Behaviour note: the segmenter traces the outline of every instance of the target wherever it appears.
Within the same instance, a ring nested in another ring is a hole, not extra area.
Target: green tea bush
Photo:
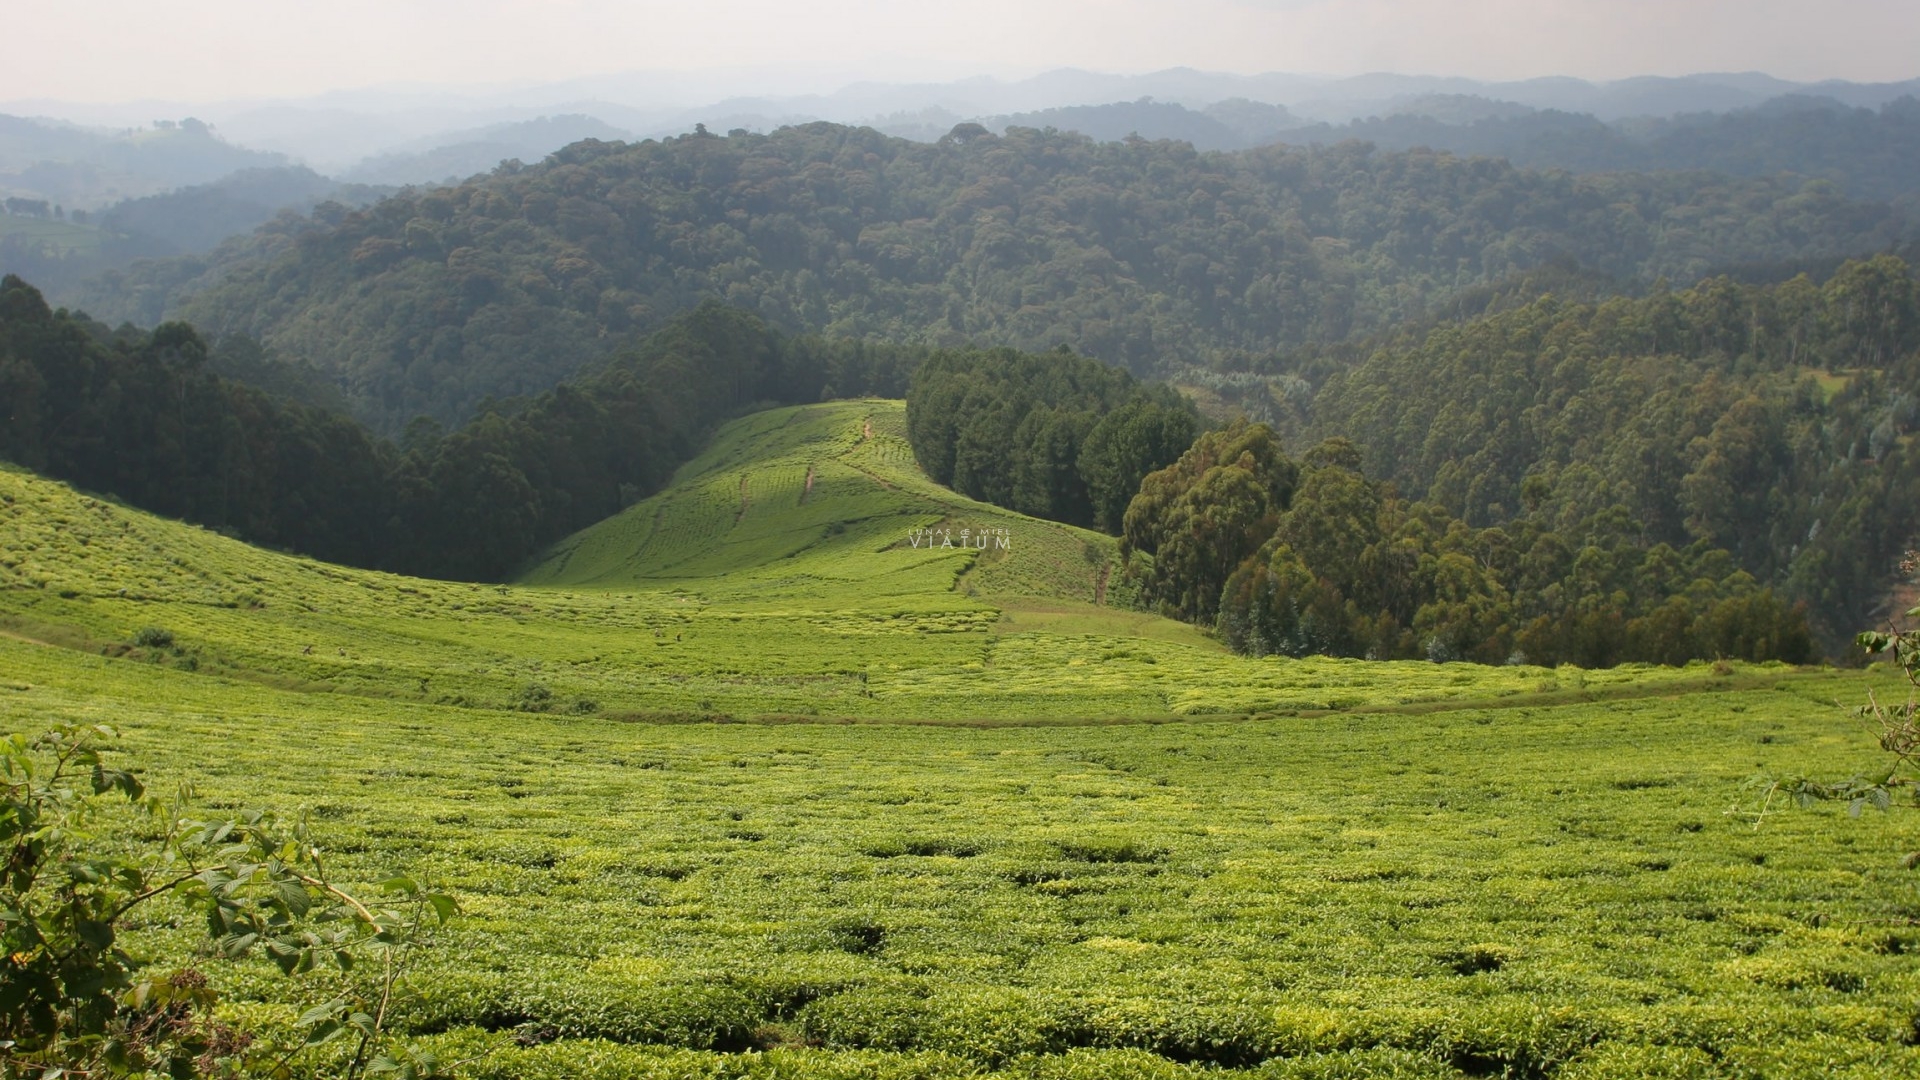
[[[1389,1049],[1306,1055],[1272,1060],[1246,1074],[1258,1080],[1457,1080],[1464,1074],[1449,1065],[1429,1056],[1402,1050]]]
[[[114,719],[154,781],[190,779],[224,815],[261,802],[311,809],[341,880],[383,882],[397,865],[421,865],[465,899],[389,1014],[396,1041],[475,1076],[771,1077],[1532,1075],[1688,1066],[1698,1050],[1739,1078],[1920,1075],[1912,1018],[1920,984],[1885,818],[1771,814],[1762,833],[1725,811],[1756,764],[1829,776],[1872,776],[1879,753],[1834,731],[1835,703],[1884,694],[1893,674],[1750,666],[1595,671],[1232,657],[1185,626],[1063,597],[999,600],[979,572],[980,601],[953,591],[959,558],[901,547],[905,526],[944,519],[949,509],[897,472],[874,484],[887,415],[866,402],[750,420],[783,439],[847,433],[848,464],[822,463],[802,521],[741,509],[735,470],[721,548],[680,547],[698,573],[648,578],[621,561],[651,534],[646,514],[580,538],[574,587],[478,587],[360,572],[254,550],[0,468],[0,718]],[[300,991],[266,963],[202,963],[191,913],[155,908],[126,939],[156,973],[201,968],[228,1021],[275,1038],[298,1031]],[[136,661],[126,628],[152,622],[196,644],[200,672]],[[836,503],[863,508],[840,539],[819,543]],[[545,713],[506,708],[532,683],[552,691]],[[81,580],[82,567],[98,579],[70,601],[33,582]],[[269,601],[258,610],[220,606],[244,588]],[[1084,575],[1081,539],[1062,532],[1061,552]],[[875,412],[875,437],[859,441],[861,409]],[[581,697],[603,703],[599,715],[566,712]]]
[[[1644,1078],[1648,1080],[1715,1080],[1728,1075],[1722,1064],[1704,1051],[1691,1047],[1655,1046],[1612,1043],[1597,1048],[1578,1058],[1556,1073],[1557,1080],[1613,1080],[1627,1077]]]
[[[1157,863],[1166,861],[1168,854],[1165,850],[1128,839],[1097,838],[1080,841],[1064,842],[1058,845],[1060,856],[1068,860],[1096,864]]]
[[[1064,1004],[1057,995],[1005,987],[978,985],[945,987],[927,999],[927,1015],[913,1042],[916,1048],[954,1055],[996,1066],[1025,1054],[1059,1053],[1069,1047],[1063,1035]]]
[[[1069,1010],[1067,1039],[1077,1046],[1142,1049],[1171,1061],[1240,1068],[1256,1065],[1280,1054],[1278,1032],[1271,1009],[1252,1002],[1143,1001],[1111,998],[1080,1001]]]
[[[524,1017],[523,1024],[537,1030],[549,1030],[559,1037],[730,1051],[749,1048],[753,1031],[766,1020],[763,1009],[745,993],[728,986],[680,983],[653,984],[554,978],[532,985],[515,985],[506,997],[507,1017]]]
[[[806,1037],[828,1047],[853,1049],[906,1050],[919,1048],[935,1014],[923,995],[908,987],[878,986],[851,990],[815,1001],[800,1011],[796,1021]]]

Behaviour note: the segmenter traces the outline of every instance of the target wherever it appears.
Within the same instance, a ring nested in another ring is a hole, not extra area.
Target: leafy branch
[[[375,897],[358,897],[331,879],[307,819],[288,824],[266,811],[248,810],[226,819],[194,819],[185,813],[193,792],[183,787],[172,801],[151,797],[133,773],[108,766],[101,749],[116,737],[111,728],[68,726],[0,739],[0,1025],[0,1075],[111,1076],[160,1071],[175,1076],[286,1076],[302,1053],[338,1042],[349,1045],[340,1074],[351,1080],[377,1075],[416,1080],[442,1074],[437,1061],[390,1048],[391,1008],[419,949],[457,912],[453,898],[404,875],[380,882]],[[135,961],[117,944],[126,919],[141,907],[170,896],[202,916],[213,955],[234,960],[261,953],[290,978],[325,969],[336,973],[336,993],[301,1016],[291,1045],[272,1046],[213,1018],[217,997],[199,971],[154,972]],[[102,815],[119,800],[159,825],[152,847],[127,853],[101,836]]]
[[[1882,751],[1891,756],[1883,768],[1835,782],[1802,777],[1782,781],[1760,776],[1753,782],[1766,788],[1758,811],[1729,811],[1753,818],[1755,829],[1772,813],[1775,800],[1783,795],[1803,809],[1822,802],[1845,802],[1852,817],[1870,808],[1884,812],[1896,805],[1920,807],[1920,630],[1863,632],[1855,640],[1866,654],[1888,656],[1903,674],[1908,686],[1905,701],[1884,704],[1870,688],[1867,703],[1854,710]],[[1920,868],[1920,850],[1904,856],[1907,868]]]

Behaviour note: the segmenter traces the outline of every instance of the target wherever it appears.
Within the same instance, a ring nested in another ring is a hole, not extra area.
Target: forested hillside
[[[1883,251],[1910,226],[1898,212],[1797,182],[1672,175],[1574,177],[1425,152],[1381,153],[1362,146],[1202,155],[1179,143],[1096,144],[1081,136],[1017,129],[1000,138],[965,124],[935,146],[888,138],[870,130],[815,123],[766,135],[694,136],[635,145],[579,142],[537,166],[503,170],[455,187],[404,193],[360,212],[323,206],[301,222],[277,222],[207,259],[156,264],[105,280],[85,305],[97,315],[150,325],[169,312],[216,333],[244,331],[338,376],[357,415],[391,434],[421,412],[459,423],[486,397],[538,392],[704,297],[747,306],[781,328],[931,345],[1002,344],[1037,350],[1061,344],[1141,374],[1265,355],[1283,346],[1345,338],[1439,310],[1456,291],[1560,259],[1627,281],[1691,280],[1714,264]]]
[[[910,439],[919,465],[931,479],[967,495],[1036,516],[1117,533],[1125,510],[1145,475],[1175,461],[1197,434],[1198,418],[1191,404],[1165,385],[1142,385],[1122,370],[1060,350],[1041,357],[1003,349],[984,354],[943,351],[915,370],[907,400]]]
[[[1254,591],[1287,585],[1303,612],[1319,603],[1318,628],[1295,637],[1294,622],[1271,616],[1267,639],[1341,641],[1335,650],[1368,650],[1379,629],[1356,630],[1354,619],[1393,609],[1397,627],[1412,627],[1419,603],[1381,598],[1395,544],[1411,540],[1409,567],[1453,550],[1477,559],[1488,605],[1512,605],[1498,620],[1512,645],[1532,619],[1560,634],[1589,621],[1588,645],[1537,639],[1521,651],[1537,659],[1568,655],[1654,656],[1658,649],[1629,647],[1629,623],[1683,592],[1691,605],[1763,586],[1805,606],[1829,650],[1876,617],[1899,558],[1920,529],[1920,465],[1912,446],[1920,356],[1920,291],[1906,262],[1887,256],[1845,264],[1822,286],[1802,276],[1776,286],[1744,286],[1723,278],[1642,298],[1577,303],[1548,296],[1508,311],[1394,334],[1369,347],[1300,351],[1279,374],[1239,376],[1232,389],[1279,421],[1284,437],[1271,452],[1339,444],[1343,509],[1312,511],[1338,524],[1339,543],[1289,539],[1287,521],[1302,520],[1289,479],[1201,486],[1197,475],[1156,496],[1172,480],[1150,478],[1128,518],[1128,537],[1149,553],[1188,528],[1166,518],[1208,509],[1207,563],[1158,562],[1149,594],[1173,612],[1235,633]],[[1221,520],[1243,521],[1241,539],[1221,541]],[[1485,657],[1499,651],[1499,635],[1480,635]],[[1238,565],[1264,543],[1259,569]]]
[[[1680,551],[1665,543],[1650,544],[1623,508],[1609,507],[1585,519],[1562,521],[1528,515],[1495,527],[1473,528],[1432,503],[1411,502],[1359,472],[1360,455],[1347,439],[1329,439],[1295,461],[1286,455],[1271,428],[1243,423],[1204,434],[1177,464],[1148,476],[1126,513],[1123,549],[1153,556],[1135,567],[1146,600],[1167,613],[1213,627],[1231,648],[1255,655],[1278,654],[1609,667],[1628,660],[1675,665],[1701,659],[1806,662],[1818,655],[1805,615],[1740,568],[1730,553],[1701,540]]]
[[[1728,176],[1761,177],[1785,174],[1829,180],[1853,198],[1898,200],[1920,194],[1920,100],[1907,96],[1875,109],[1851,107],[1829,98],[1790,95],[1750,109],[1605,123],[1591,115],[1549,109],[1537,110],[1479,98],[1438,98],[1416,103],[1399,112],[1338,125],[1299,126],[1271,137],[1290,144],[1330,144],[1359,139],[1387,151],[1423,147],[1506,159],[1520,167],[1590,172],[1707,171]]]
[[[1884,257],[1846,265],[1822,288],[1803,278],[1771,288],[1715,280],[1682,292],[1582,305],[1543,299],[1525,308],[1398,342],[1328,382],[1314,401],[1311,430],[1349,435],[1364,446],[1367,471],[1477,524],[1496,524],[1522,513],[1558,523],[1585,520],[1616,505],[1624,508],[1649,543],[1727,547],[1748,572],[1805,600],[1836,635],[1866,620],[1900,551],[1920,524],[1920,481],[1910,435],[1917,419],[1913,382],[1920,373],[1920,295],[1906,263]]]
[[[0,458],[155,511],[331,561],[444,578],[499,580],[544,544],[602,519],[657,489],[700,448],[714,425],[755,403],[816,401],[835,393],[900,395],[922,350],[781,338],[750,314],[709,303],[675,320],[586,377],[525,401],[493,405],[451,433],[427,419],[410,426],[397,444],[338,414],[289,402],[216,374],[213,369],[258,370],[257,346],[244,339],[224,341],[213,351],[187,323],[165,323],[150,334],[115,330],[48,307],[35,289],[8,276],[0,291]]]
[[[390,193],[392,189],[336,182],[300,166],[250,167],[209,182],[119,201],[98,211],[68,213],[65,222],[42,222],[43,229],[7,228],[20,222],[0,219],[0,270],[33,281],[52,296],[66,296],[80,289],[89,278],[148,259],[209,252],[230,237],[248,233],[283,211],[303,213],[324,201],[359,207]],[[65,227],[48,231],[48,224]]]

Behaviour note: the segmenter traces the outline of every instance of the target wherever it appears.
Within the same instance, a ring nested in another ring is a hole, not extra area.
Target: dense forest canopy
[[[932,479],[978,499],[1044,518],[1115,532],[1143,476],[1176,460],[1197,433],[1198,418],[1191,404],[1163,385],[1142,385],[1123,371],[1063,349],[1042,357],[999,348],[985,354],[949,351],[937,354],[915,371],[907,397],[909,436],[918,464]]]
[[[1348,439],[1330,439],[1293,461],[1270,427],[1242,422],[1204,434],[1176,464],[1148,476],[1125,514],[1124,548],[1152,557],[1134,566],[1147,601],[1169,614],[1213,627],[1231,648],[1254,655],[1311,655],[1606,667],[1625,661],[1677,664],[1712,658],[1806,662],[1818,654],[1804,614],[1755,581],[1728,552],[1701,541],[1683,550],[1646,542],[1636,523],[1613,505],[1575,522],[1527,515],[1502,527],[1472,528],[1431,503],[1412,503],[1357,471],[1362,457]]]
[[[1349,435],[1364,447],[1367,472],[1478,525],[1499,524],[1523,513],[1561,522],[1582,519],[1614,503],[1625,508],[1649,541],[1683,547],[1700,540],[1730,550],[1745,570],[1808,603],[1831,635],[1842,635],[1866,619],[1900,550],[1920,524],[1911,432],[1916,422],[1913,383],[1920,371],[1920,293],[1904,261],[1882,257],[1845,266],[1821,288],[1802,277],[1773,287],[1742,286],[1720,278],[1685,291],[1579,305],[1544,299],[1527,307],[1398,342],[1328,380],[1312,403],[1310,433]]]
[[[154,263],[106,279],[84,304],[98,315],[146,324],[180,314],[217,336],[241,330],[335,375],[358,417],[391,434],[421,412],[457,424],[485,398],[538,392],[706,297],[745,306],[783,329],[941,346],[998,343],[1036,351],[1063,345],[1141,374],[1256,358],[1288,345],[1342,339],[1436,311],[1457,291],[1561,259],[1626,281],[1691,280],[1717,263],[1796,259],[1883,250],[1906,234],[1908,219],[1886,206],[1851,201],[1821,183],[1676,174],[1576,176],[1430,152],[1381,153],[1363,145],[1201,154],[1178,142],[1095,143],[1081,136],[1016,128],[1000,138],[968,124],[933,146],[821,122],[762,134],[700,135],[634,145],[581,141],[528,168],[507,167],[457,186],[406,192],[361,211],[322,205],[308,218],[278,221],[206,258]]]
[[[1920,288],[1903,260],[1885,256],[1845,264],[1822,286],[1802,276],[1775,286],[1749,286],[1721,278],[1637,299],[1573,302],[1550,296],[1474,319],[1402,331],[1364,349],[1303,350],[1288,358],[1293,370],[1228,386],[1277,422],[1294,452],[1333,439],[1349,449],[1344,467],[1376,488],[1350,514],[1384,539],[1417,518],[1430,533],[1495,531],[1523,555],[1549,543],[1554,574],[1513,579],[1514,617],[1573,617],[1547,586],[1584,560],[1589,586],[1557,588],[1563,599],[1593,588],[1638,600],[1616,606],[1624,624],[1666,596],[1634,576],[1644,564],[1722,558],[1750,582],[1806,607],[1814,628],[1833,650],[1875,615],[1900,555],[1920,527],[1920,466],[1911,443],[1918,418],[1912,386],[1920,373]],[[1148,592],[1183,617],[1212,621],[1227,578],[1274,528],[1252,526],[1227,562],[1159,581]],[[1202,499],[1212,513],[1232,504],[1250,521],[1287,511],[1291,488],[1269,480]],[[1147,511],[1167,477],[1149,478],[1136,505],[1146,532],[1127,531],[1139,550],[1157,551],[1163,510]],[[1329,568],[1356,565],[1365,543],[1335,561],[1305,564],[1347,600],[1355,585]],[[1725,573],[1688,572],[1677,581],[1722,580]]]
[[[1430,99],[1397,113],[1336,125],[1303,125],[1271,136],[1289,144],[1329,144],[1358,139],[1388,150],[1430,147],[1468,156],[1498,157],[1521,167],[1588,172],[1707,171],[1728,176],[1761,177],[1785,174],[1830,181],[1853,198],[1911,201],[1920,191],[1920,101],[1909,95],[1875,109],[1851,107],[1829,98],[1788,95],[1755,108],[1603,123],[1591,115],[1548,109],[1538,111],[1479,98]]]

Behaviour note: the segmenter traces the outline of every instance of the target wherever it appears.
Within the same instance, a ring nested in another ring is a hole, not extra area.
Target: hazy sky
[[[95,0],[11,4],[0,41],[0,100],[51,99],[98,102],[156,99],[183,101],[289,96],[396,82],[475,84],[544,81],[629,70],[728,71],[741,75],[741,90],[819,89],[855,78],[941,80],[980,74],[1023,76],[1063,65],[1130,74],[1178,66],[1247,73],[1279,71],[1345,74],[1379,71],[1502,79],[1553,74],[1609,79],[1633,75],[1756,70],[1787,78],[1886,81],[1920,76],[1920,0],[678,0]]]

